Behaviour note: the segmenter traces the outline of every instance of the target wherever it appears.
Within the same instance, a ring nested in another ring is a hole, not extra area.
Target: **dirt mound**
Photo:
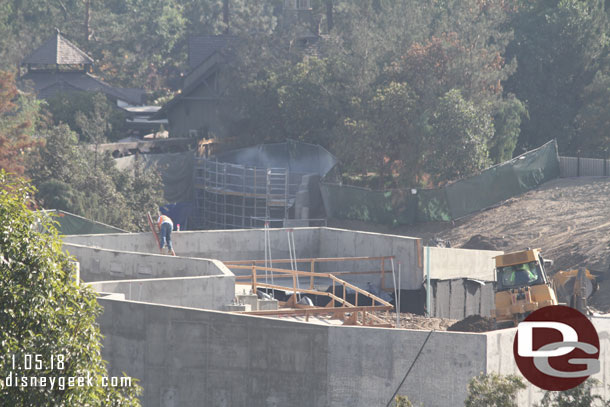
[[[477,315],[471,315],[456,323],[447,328],[448,331],[469,332],[483,332],[490,331],[495,329],[495,322],[492,318],[488,318]]]
[[[504,251],[511,246],[510,240],[503,237],[490,237],[484,236],[480,234],[476,234],[470,238],[470,239],[460,247],[464,249],[487,250],[500,250]]]

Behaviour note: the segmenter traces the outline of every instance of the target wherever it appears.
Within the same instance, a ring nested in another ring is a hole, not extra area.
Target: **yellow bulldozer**
[[[515,326],[533,311],[546,306],[559,304],[558,296],[561,302],[584,312],[586,305],[586,299],[592,295],[597,288],[595,276],[588,270],[582,269],[557,272],[551,279],[546,272],[545,268],[553,262],[543,259],[539,249],[529,249],[521,251],[509,253],[495,257],[496,265],[496,282],[495,309],[491,311],[499,328]]]

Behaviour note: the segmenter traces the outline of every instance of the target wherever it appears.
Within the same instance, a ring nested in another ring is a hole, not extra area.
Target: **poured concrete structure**
[[[512,353],[512,343],[516,329],[479,333],[433,332],[421,331],[358,327],[324,326],[266,318],[103,298],[104,313],[99,319],[104,338],[103,356],[109,362],[110,374],[115,375],[124,371],[140,379],[144,388],[143,405],[155,407],[225,406],[230,407],[305,406],[310,407],[343,406],[364,407],[385,405],[399,385],[410,366],[415,361],[413,369],[397,393],[425,406],[463,406],[469,380],[481,373],[519,374]],[[608,397],[606,377],[610,377],[609,334],[610,320],[594,318],[593,322],[600,333],[601,349],[601,372],[593,377],[601,381],[598,392]],[[540,400],[541,392],[530,384],[520,395],[518,405],[531,406]],[[425,341],[421,355],[415,359]]]
[[[314,228],[293,228],[297,258],[330,257],[368,257],[395,256],[395,269],[401,264],[400,288],[404,290],[419,290],[424,282],[424,271],[425,252],[420,239],[401,236],[322,227]],[[196,258],[217,259],[221,261],[255,259],[264,259],[264,230],[260,229],[248,230],[233,230],[178,232],[172,234],[175,249],[178,256]],[[430,248],[432,279],[468,278],[493,280],[493,262],[489,259],[502,252],[473,250]],[[75,244],[114,251],[146,253],[158,253],[156,243],[149,233],[131,233],[127,234],[85,235],[64,237],[65,247],[80,259]],[[357,272],[380,270],[381,265],[378,260],[371,261],[318,263],[316,272],[352,271]],[[287,229],[269,229],[272,259],[289,258]],[[344,275],[345,281],[364,286],[368,283],[379,286],[381,278],[379,274]],[[389,272],[386,278],[386,286],[391,287],[392,276]],[[386,271],[391,271],[390,261],[386,261],[384,267]],[[134,257],[129,263],[134,265],[138,260]],[[245,274],[246,271],[233,271],[237,274]],[[95,255],[101,258],[103,250]],[[83,254],[85,261],[91,256]],[[126,277],[137,276],[137,272]],[[309,270],[305,264],[302,270]]]
[[[414,361],[423,343],[427,341],[410,374],[398,392],[425,406],[453,406],[463,404],[468,380],[482,372],[510,373],[515,371],[512,355],[513,330],[477,334],[442,332],[419,331],[313,324],[222,312],[235,296],[235,278],[221,260],[264,259],[264,230],[233,230],[229,231],[179,232],[172,235],[179,257],[156,255],[156,243],[149,233],[73,236],[65,237],[65,247],[81,262],[81,277],[100,293],[99,301],[105,310],[98,320],[104,337],[102,353],[112,375],[126,374],[139,379],[144,389],[142,405],[155,407],[194,406],[362,406],[385,405]],[[421,290],[425,275],[424,249],[419,239],[329,228],[296,228],[294,232],[297,257],[395,256],[395,262],[401,264],[401,290]],[[496,254],[480,251],[446,249],[430,251],[435,279],[453,284],[454,277],[467,278],[486,277],[488,264],[485,259]],[[378,260],[342,263],[320,263],[315,269],[319,272],[379,270]],[[273,229],[269,231],[273,258],[288,258],[287,231]],[[341,278],[359,285],[380,283],[380,274],[344,274]],[[529,388],[518,405],[530,405],[539,398],[539,393]],[[602,381],[607,377],[606,354],[603,350]],[[607,333],[602,339],[602,347],[610,345]],[[390,273],[385,285],[393,288]],[[464,301],[462,308],[476,307]],[[451,299],[449,307],[460,307]],[[468,265],[462,272],[458,264]],[[464,261],[471,255],[473,262]]]

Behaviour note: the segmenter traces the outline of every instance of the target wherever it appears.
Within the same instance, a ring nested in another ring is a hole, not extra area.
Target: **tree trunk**
[[[333,17],[333,0],[326,0],[326,10],[327,26],[327,30],[329,34],[333,28],[334,24]]]
[[[84,30],[84,37],[85,43],[89,43],[88,42],[90,38],[90,4],[91,0],[84,0],[85,2],[85,9]]]

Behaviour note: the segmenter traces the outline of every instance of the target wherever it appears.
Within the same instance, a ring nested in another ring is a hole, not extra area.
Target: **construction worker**
[[[168,254],[171,254],[175,256],[175,253],[172,246],[171,235],[173,228],[173,224],[172,219],[165,215],[160,214],[157,223],[160,229],[161,241],[161,250],[167,245],[168,249]]]
[[[539,278],[536,272],[532,270],[530,264],[526,263],[518,265],[512,267],[512,270],[505,279],[505,283],[509,285],[516,285],[528,284],[534,282]]]

